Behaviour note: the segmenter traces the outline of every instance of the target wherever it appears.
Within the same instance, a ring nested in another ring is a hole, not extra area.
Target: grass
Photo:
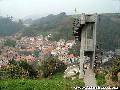
[[[17,79],[1,80],[0,83],[0,90],[75,90],[72,88],[76,86],[83,87],[84,85],[84,84],[83,80],[72,80],[64,79],[62,75],[63,74],[57,74],[53,76],[52,79],[44,78],[46,79],[37,80],[33,80],[29,79],[25,80]]]
[[[104,86],[106,82],[105,79],[105,74],[103,73],[97,73],[95,77],[96,77],[97,85],[100,86]]]

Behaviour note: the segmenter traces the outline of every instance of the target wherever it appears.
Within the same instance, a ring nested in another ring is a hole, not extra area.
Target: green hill
[[[41,34],[46,35],[51,33],[53,36],[52,36],[53,38],[51,39],[56,40],[60,40],[58,39],[62,38],[66,40],[73,38],[72,33],[72,19],[69,15],[68,17],[65,13],[61,13],[57,15],[51,15],[53,14],[46,16],[48,17],[44,17],[40,19],[34,20],[31,26],[24,31],[23,35],[26,36],[26,35],[29,36],[33,36]]]
[[[101,47],[105,50],[114,50],[116,48],[120,48],[120,14],[101,14],[100,17],[99,21],[98,19],[98,23],[97,26],[98,24],[97,29],[97,42],[101,44]]]
[[[17,22],[13,21],[12,17],[4,17],[0,16],[0,36],[7,36],[12,35],[23,29],[23,25],[21,21]]]

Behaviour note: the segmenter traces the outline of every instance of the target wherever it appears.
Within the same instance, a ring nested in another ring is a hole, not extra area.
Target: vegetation
[[[97,31],[97,43],[99,43],[100,44],[102,49],[107,50],[113,50],[117,48],[120,48],[120,30],[119,32],[120,24],[120,14],[101,14],[99,20],[98,18]]]
[[[62,72],[63,73],[66,68],[65,64],[57,59],[58,58],[50,57],[49,58],[44,61],[43,61],[41,66],[37,63],[39,62],[33,62],[29,64],[30,63],[26,63],[28,62],[24,60],[19,61],[15,61],[15,60],[10,61],[8,67],[2,68],[0,70],[1,73],[0,76],[1,79],[8,79],[8,78],[12,79],[19,78],[17,79],[22,78],[31,78],[31,79],[44,77],[47,78],[45,77],[50,77],[55,74],[59,72]]]
[[[40,51],[39,50],[35,50],[33,53],[33,54],[35,57],[39,57],[40,53]]]
[[[119,71],[120,73],[120,57],[118,58],[113,62],[113,66],[111,71],[112,73],[112,80],[114,81],[118,81],[117,75]]]
[[[24,27],[21,20],[18,21],[20,22],[16,22],[12,20],[14,19],[11,17],[4,17],[0,16],[0,36],[7,36],[12,35],[18,32],[19,31],[23,30]]]
[[[67,15],[64,12],[57,15],[49,15],[46,17],[41,18],[36,20],[32,20],[34,21],[30,22],[31,26],[27,27],[26,27],[23,25],[21,20],[18,22],[14,22],[12,19],[12,17],[5,17],[7,18],[0,17],[0,35],[10,35],[14,34],[19,31],[20,32],[22,32],[22,36],[32,36],[43,35],[47,35],[51,33],[52,35],[52,39],[50,40],[57,40],[57,41],[62,38],[63,39],[67,40],[75,38],[73,36],[73,32],[72,27],[73,19],[72,17]],[[120,48],[120,34],[119,30],[120,26],[120,14],[114,14],[111,13],[107,14],[99,14],[100,18],[98,18],[97,31],[97,43],[99,43],[100,44],[102,49],[107,50],[114,50],[116,48]]]
[[[2,80],[0,83],[0,90],[74,90],[73,87],[80,86],[78,87],[82,87],[84,86],[84,82],[81,80],[70,80],[64,79],[61,73],[59,73],[55,74],[53,77],[52,75],[52,79],[47,78],[39,80],[29,80],[31,79],[23,80],[18,79]]]
[[[97,85],[100,86],[105,86],[106,80],[105,82],[105,77],[106,73],[102,73],[104,72],[100,73],[96,73],[95,77],[97,82]]]
[[[118,57],[118,58],[115,58],[115,60],[113,61],[112,67],[111,67],[112,69],[105,69],[105,70],[103,70],[97,73],[97,72],[95,77],[96,77],[97,85],[99,85],[99,86],[105,86],[105,83],[107,83],[115,86],[117,86],[117,83],[118,83],[118,76],[117,75],[120,72],[120,58]],[[107,75],[107,78],[106,75]],[[106,77],[106,78],[105,78]],[[108,79],[108,80],[107,79]],[[106,81],[107,80],[107,81]]]
[[[25,61],[16,62],[15,60],[10,61],[9,63],[10,63],[8,67],[4,68],[3,67],[0,71],[0,80],[1,78],[0,85],[0,90],[74,90],[74,87],[78,86],[79,87],[83,87],[84,85],[84,84],[83,80],[74,80],[64,79],[63,76],[63,72],[65,68],[65,65],[61,62],[59,61],[55,58],[49,57],[47,60],[42,63],[42,65],[37,67],[38,68],[31,66],[34,64],[29,64]],[[42,78],[41,76],[42,74]]]
[[[39,19],[33,21],[31,26],[27,28],[28,29],[24,31],[23,36],[25,35],[26,36],[33,35],[37,35],[41,34],[46,35],[50,33],[52,34],[52,40],[60,40],[58,39],[62,38],[66,40],[72,39],[74,38],[72,33],[73,33],[72,27],[73,25],[72,26],[73,21],[72,17],[69,16],[64,13],[61,13],[57,15],[49,15],[46,17]],[[102,49],[107,50],[114,50],[116,48],[120,48],[119,45],[120,47],[120,34],[119,30],[120,26],[119,27],[120,23],[119,24],[120,20],[120,14],[100,14],[98,19],[97,30],[97,43],[100,44]]]
[[[57,41],[62,38],[66,40],[68,40],[72,38],[73,38],[72,31],[72,18],[68,16],[63,12],[64,13],[61,13],[57,15],[49,15],[46,17],[42,17],[44,18],[38,19],[33,21],[31,26],[25,29],[27,30],[24,30],[23,35],[24,36],[33,36],[42,34],[43,35],[47,35],[51,33],[52,35],[52,40],[57,40]]]
[[[60,72],[63,73],[64,72],[66,68],[65,64],[57,59],[58,58],[49,57],[45,62],[44,60],[42,67],[41,65],[42,72],[43,70],[43,75],[44,77],[48,77],[55,74],[56,73]]]
[[[16,41],[8,39],[4,42],[5,47],[6,46],[13,47],[15,47],[16,43]]]

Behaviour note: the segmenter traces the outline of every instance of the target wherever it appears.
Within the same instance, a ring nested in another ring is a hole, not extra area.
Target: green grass
[[[95,78],[96,76],[97,85],[100,86],[104,86],[106,82],[105,79],[105,74],[101,73],[100,73],[96,74]]]
[[[17,79],[1,80],[0,83],[0,90],[74,90],[73,87],[77,86],[82,87],[84,86],[84,82],[81,80],[72,80],[64,79],[62,75],[63,74],[57,74],[53,76],[52,79],[47,79],[49,78],[38,80],[31,80],[29,79],[25,80]]]

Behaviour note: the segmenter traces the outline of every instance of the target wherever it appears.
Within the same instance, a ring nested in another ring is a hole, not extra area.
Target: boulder
[[[64,73],[64,78],[68,78],[75,79],[76,78],[76,74],[77,76],[79,72],[79,66],[75,65],[71,65],[73,66],[68,66]]]

